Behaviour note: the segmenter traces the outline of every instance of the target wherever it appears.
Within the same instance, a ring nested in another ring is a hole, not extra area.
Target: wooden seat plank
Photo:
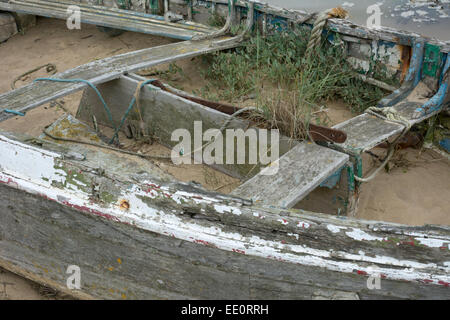
[[[251,199],[258,204],[269,205],[287,208],[292,207],[306,196],[336,171],[347,163],[349,156],[331,149],[308,142],[302,142],[297,145],[279,159],[279,168],[277,173],[273,175],[264,175],[263,171],[270,169],[267,168],[234,190],[232,194],[239,197]]]

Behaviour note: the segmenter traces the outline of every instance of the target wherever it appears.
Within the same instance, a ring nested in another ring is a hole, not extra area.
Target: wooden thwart
[[[83,79],[89,81],[94,84],[98,84],[119,78],[122,74],[157,65],[174,61],[179,59],[188,58],[205,54],[238,46],[239,42],[227,41],[234,38],[226,37],[216,39],[195,41],[187,41],[145,49],[111,57],[89,63],[55,75],[53,78],[62,79]],[[86,83],[61,83],[49,81],[43,81],[41,82],[35,82],[10,92],[0,95],[0,122],[1,121],[12,117],[12,115],[1,111],[7,109],[23,112],[63,96],[73,93],[86,87]]]
[[[356,117],[334,126],[333,128],[341,130],[347,133],[347,142],[340,144],[333,144],[338,149],[353,154],[358,154],[371,149],[383,142],[398,135],[404,130],[405,126],[398,123],[385,120],[372,114],[365,113]],[[439,112],[439,93],[437,93],[430,101],[428,98],[412,98],[411,95],[405,99],[398,102],[393,106],[398,115],[407,120],[411,126],[430,117]],[[434,100],[438,101],[432,105],[436,110],[423,115],[419,118],[414,118],[417,109],[433,101]],[[420,89],[420,85],[413,90],[413,93]]]
[[[350,159],[348,155],[308,142],[303,142],[293,148],[278,160],[279,165],[278,172],[273,175],[264,175],[263,172],[257,175],[234,190],[232,194],[245,198],[252,199],[257,204],[269,205],[278,207],[287,208],[292,207],[306,196],[314,189],[345,164]],[[269,167],[265,170],[273,169]]]
[[[347,141],[342,144],[335,144],[339,148],[350,152],[351,153],[360,153],[366,150],[369,150],[393,136],[400,133],[404,127],[399,124],[385,121],[382,119],[372,115],[365,113],[361,115],[344,122],[333,127],[347,132]]]

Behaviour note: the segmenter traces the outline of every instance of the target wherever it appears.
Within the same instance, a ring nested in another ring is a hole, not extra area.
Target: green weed
[[[232,102],[239,102],[248,95],[255,95],[257,105],[263,112],[265,120],[271,125],[282,129],[283,133],[294,138],[303,138],[306,130],[298,124],[307,124],[311,121],[320,122],[320,118],[312,116],[325,101],[341,99],[355,112],[363,112],[367,107],[372,106],[386,94],[382,89],[365,83],[355,77],[355,71],[346,60],[344,50],[339,44],[339,37],[333,45],[324,40],[320,48],[308,57],[304,56],[309,37],[309,29],[299,28],[293,31],[270,35],[264,38],[258,35],[250,39],[242,46],[237,49],[206,56],[209,66],[203,75],[212,83],[201,92],[204,96],[210,89],[215,87],[214,100],[224,100]]]

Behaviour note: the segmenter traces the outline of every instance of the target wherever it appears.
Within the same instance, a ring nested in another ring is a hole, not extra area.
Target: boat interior
[[[118,71],[116,75],[101,80],[103,66],[111,62],[107,59],[98,61],[49,77],[56,79],[69,79],[82,78],[87,82],[74,84],[70,89],[42,97],[47,90],[55,90],[64,85],[45,78],[36,80],[20,89],[38,86],[42,101],[1,117],[0,129],[4,132],[14,132],[23,140],[49,150],[61,152],[68,158],[100,171],[105,168],[122,178],[147,175],[165,182],[180,181],[213,192],[227,194],[249,200],[258,205],[300,209],[337,215],[354,215],[359,194],[359,180],[367,170],[362,166],[366,152],[387,141],[392,141],[403,132],[405,125],[397,121],[390,122],[371,113],[363,113],[335,125],[332,129],[343,131],[347,137],[340,142],[318,139],[295,140],[282,135],[264,146],[265,154],[258,153],[258,163],[251,162],[248,155],[239,165],[240,155],[234,143],[228,147],[226,134],[209,154],[215,160],[205,164],[203,150],[205,141],[215,142],[217,135],[211,134],[203,141],[205,131],[224,133],[228,129],[239,129],[258,139],[256,145],[245,139],[245,154],[252,148],[261,152],[261,141],[268,141],[271,137],[261,136],[261,128],[242,112],[237,112],[243,107],[210,102],[189,92],[180,90],[159,79],[140,76],[138,70],[198,55],[195,39],[209,48],[214,44],[203,34],[220,29],[208,29],[203,23],[212,10],[228,20],[237,20],[248,26],[261,25],[260,33],[264,35],[291,24],[293,12],[264,8],[254,4],[217,1],[204,1],[205,5],[197,3],[199,11],[193,19],[192,7],[173,1],[166,1],[164,16],[135,13],[128,18],[142,20],[137,31],[158,35],[163,27],[165,35],[185,42],[174,43],[179,47],[161,46],[152,50],[163,52],[142,64],[138,61],[144,57],[124,54],[112,62]],[[377,107],[392,107],[405,119],[409,127],[438,113],[444,104],[446,87],[443,77],[450,65],[447,52],[431,41],[426,43],[419,38],[404,36],[391,41],[386,40],[391,34],[376,38],[345,23],[343,30],[330,27],[333,31],[342,33],[340,42],[345,43],[347,59],[359,72],[356,77],[374,85],[383,87],[385,95]],[[383,64],[387,73],[399,83],[395,88],[367,75],[372,62]],[[46,1],[12,1],[25,12],[33,12],[33,7],[43,10]],[[117,25],[117,17],[121,9],[110,9],[102,24],[105,29]],[[270,145],[275,142],[279,147],[278,155],[262,165],[260,156],[272,156]],[[233,50],[238,45],[229,41],[238,37],[220,39],[221,50]],[[174,138],[174,133],[181,129],[188,133],[191,142],[180,147],[180,134]],[[69,1],[51,3],[61,7],[46,15],[56,17]],[[81,4],[83,10],[94,18],[97,9]],[[307,15],[299,22],[311,27]],[[238,7],[234,16],[225,10]],[[335,32],[327,35],[330,42],[334,42]],[[126,59],[129,68],[122,68],[120,63]],[[130,31],[127,21],[120,28]],[[174,158],[184,163],[175,165]],[[89,80],[88,71],[95,75]],[[155,25],[145,24],[151,19]],[[170,13],[181,18],[170,18]],[[54,110],[61,110],[56,117]]]

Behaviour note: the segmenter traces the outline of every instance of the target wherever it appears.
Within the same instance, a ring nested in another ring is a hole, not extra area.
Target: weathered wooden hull
[[[76,2],[69,0],[18,0],[12,1],[0,0],[0,9],[66,19],[68,15],[65,10],[73,4],[82,6],[81,16],[82,22],[113,28],[147,33],[184,40],[194,39],[217,31],[218,29],[206,26],[211,16],[228,17],[230,3],[235,1],[235,7],[232,24],[236,25],[243,22],[249,14],[249,3],[241,0],[206,0],[196,1],[174,0],[151,0],[147,5],[141,1],[125,1],[117,0],[103,1],[103,5],[98,5],[97,1],[87,0]],[[348,20],[332,18],[328,20],[326,29],[341,35],[341,39],[347,48],[348,59],[365,80],[392,91],[396,87],[371,78],[375,65],[384,65],[383,77],[391,78],[400,83],[404,82],[412,57],[413,46],[418,42],[423,42],[425,46],[424,78],[433,86],[437,86],[445,57],[450,50],[450,42],[432,38],[424,37],[418,34],[384,27],[372,29],[354,24]],[[263,3],[254,2],[254,19],[253,28],[264,34],[286,30],[296,25],[312,26],[316,17],[300,10],[290,10],[273,7]],[[180,13],[184,20],[177,23],[165,21],[164,12]],[[109,12],[102,14],[102,8],[108,8]]]
[[[204,191],[195,186],[134,175],[127,177],[117,175],[118,157],[110,155],[104,159],[101,170],[87,161],[63,159],[64,148],[50,143],[44,147],[54,151],[47,151],[24,142],[24,137],[1,136],[1,149],[0,254],[1,266],[65,291],[68,265],[78,265],[81,270],[81,290],[70,292],[84,298],[201,298],[210,299],[281,298],[292,299],[321,297],[426,299],[450,299],[448,264],[450,239],[448,228],[435,226],[413,227],[347,219],[295,210],[259,208],[244,200]],[[368,290],[367,279],[374,271],[382,277],[380,290]],[[30,169],[29,162],[42,170]],[[102,160],[102,152],[95,152],[97,156]]]
[[[134,160],[124,160],[120,155],[73,145],[71,147],[2,132],[0,139],[0,266],[82,298],[145,299],[311,299],[315,298],[408,299],[450,299],[450,228],[443,226],[412,227],[378,222],[358,220],[277,207],[258,206],[248,200],[203,190],[194,184],[183,184],[166,177],[150,165]],[[421,80],[434,82],[444,88],[445,80],[439,82],[441,69],[422,77],[413,63],[422,64],[423,56],[413,59],[413,48],[420,36],[387,31],[381,33],[353,27],[349,22],[331,20],[328,28],[345,34],[353,52],[364,46],[378,52],[381,47],[395,56],[408,51],[407,60],[395,60],[390,66],[396,77],[405,78],[404,87],[394,93],[386,104],[397,102]],[[89,79],[97,84],[121,78],[123,73],[173,60],[166,52],[178,52],[173,59],[187,57],[182,43],[107,59],[69,71],[65,75],[86,75],[97,65],[101,74]],[[54,96],[55,85],[43,84],[39,99],[27,100],[37,85],[31,85],[0,97],[0,102],[24,111],[85,86],[79,83],[64,87]],[[302,13],[261,7],[256,18],[265,31],[305,17]],[[67,288],[67,268],[73,264],[81,268],[81,289],[72,291]],[[449,45],[430,38],[427,46],[438,46],[443,55],[449,51]],[[380,277],[380,288],[369,289],[368,277]],[[201,52],[214,52],[207,42],[197,42]],[[213,1],[222,9],[226,8],[226,1]],[[446,98],[447,86],[438,98]],[[1,120],[12,116],[3,114]]]
[[[64,289],[67,276],[65,272],[68,265],[80,265],[83,285],[80,297],[126,299],[310,299],[322,297],[330,298],[334,296],[349,299],[355,298],[368,299],[450,299],[450,292],[447,286],[392,280],[381,280],[381,290],[369,290],[366,285],[367,277],[357,273],[342,273],[321,268],[280,261],[275,256],[271,259],[243,254],[215,248],[211,245],[180,240],[169,236],[142,230],[127,224],[116,222],[68,207],[47,199],[2,185],[1,189],[1,265],[14,271],[32,273],[35,279]],[[409,244],[402,244],[398,250],[408,250]]]

